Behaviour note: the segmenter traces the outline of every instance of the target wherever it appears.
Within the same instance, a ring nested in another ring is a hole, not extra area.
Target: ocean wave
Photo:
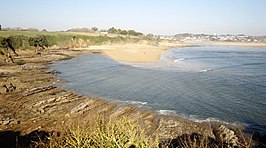
[[[213,71],[213,69],[203,69],[205,70],[200,70],[200,72],[206,72]]]
[[[204,119],[192,118],[190,117],[189,119],[195,122],[201,123],[206,122],[217,122],[226,124],[230,124],[227,122],[223,121],[216,118],[209,117],[209,118]]]
[[[172,110],[159,110],[158,113],[164,115],[173,115],[177,114],[176,111]]]
[[[181,61],[184,61],[185,59],[186,58],[182,58],[178,59],[176,59],[175,58],[174,63]]]
[[[185,116],[185,118],[188,117],[186,118],[194,122],[201,123],[211,122],[215,122],[223,124],[232,125],[238,126],[239,125],[245,125],[244,123],[236,122],[229,122],[222,120],[221,120],[217,118],[209,117],[205,118],[201,118],[195,115],[191,115],[189,116]]]
[[[146,105],[148,102],[134,101],[124,101],[129,104],[142,105]]]

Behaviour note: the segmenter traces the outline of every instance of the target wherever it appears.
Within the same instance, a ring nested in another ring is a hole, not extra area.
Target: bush
[[[138,124],[127,119],[123,119],[116,121],[107,121],[103,119],[99,119],[85,126],[75,126],[68,128],[65,132],[60,134],[60,136],[52,136],[50,142],[49,147],[122,147],[158,147],[158,139],[147,135],[143,129]]]
[[[3,44],[2,44],[5,38],[1,37],[0,38],[0,48],[3,48],[4,47]]]
[[[13,63],[14,63],[12,56],[10,52],[10,50],[13,51],[13,52],[17,57],[18,55],[15,50],[15,49],[12,44],[14,44],[12,38],[0,38],[0,53],[1,59],[7,63],[10,61]],[[4,57],[3,59],[1,58]]]
[[[119,33],[122,35],[127,35],[128,33],[128,31],[127,30],[123,30]]]
[[[13,47],[16,49],[22,48],[23,42],[23,41],[25,38],[25,36],[19,35],[15,36],[11,36],[7,38],[8,41],[12,46]]]
[[[30,46],[39,47],[43,48],[44,49],[49,46],[48,43],[47,38],[44,36],[40,36],[38,37],[30,37],[28,41]]]

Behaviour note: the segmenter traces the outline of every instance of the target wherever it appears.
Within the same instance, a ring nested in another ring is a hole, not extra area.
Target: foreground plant
[[[110,120],[108,121],[104,119],[100,119],[93,123],[88,123],[82,126],[79,125],[70,127],[58,136],[59,135],[53,135],[50,140],[49,147],[73,147],[77,148],[86,147],[115,147],[119,148],[128,147],[158,147],[158,140],[157,136],[148,136],[143,128],[139,124],[128,119],[123,119],[116,121]]]

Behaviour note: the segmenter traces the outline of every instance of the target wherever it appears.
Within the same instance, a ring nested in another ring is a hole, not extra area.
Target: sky
[[[83,27],[90,28],[95,26],[101,29],[106,29],[113,27],[129,30],[131,29],[145,33],[151,33],[159,35],[172,35],[181,33],[232,34],[261,35],[266,36],[266,0],[0,0],[0,23],[3,28],[8,27],[37,28],[41,30],[44,29],[51,31],[64,31],[71,28],[78,28]]]

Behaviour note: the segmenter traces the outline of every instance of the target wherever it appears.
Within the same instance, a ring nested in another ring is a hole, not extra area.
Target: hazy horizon
[[[149,0],[143,1],[139,0],[131,1],[124,1],[114,0],[104,1],[76,0],[78,1],[62,0],[53,1],[51,0],[42,1],[26,0],[24,1],[12,0],[1,2],[0,8],[2,11],[0,22],[2,28],[11,27],[17,27],[28,28],[33,27],[41,30],[45,29],[49,31],[64,31],[68,29],[85,27],[90,28],[95,26],[101,29],[106,29],[113,27],[124,29],[131,29],[145,33],[150,33],[164,35],[171,35],[184,33],[205,34],[240,34],[262,36],[266,36],[266,17],[264,16],[266,13],[266,1],[262,0],[233,0],[235,1],[225,0],[221,1],[193,0],[188,1],[182,0],[177,1],[171,0],[164,1],[154,0]]]

